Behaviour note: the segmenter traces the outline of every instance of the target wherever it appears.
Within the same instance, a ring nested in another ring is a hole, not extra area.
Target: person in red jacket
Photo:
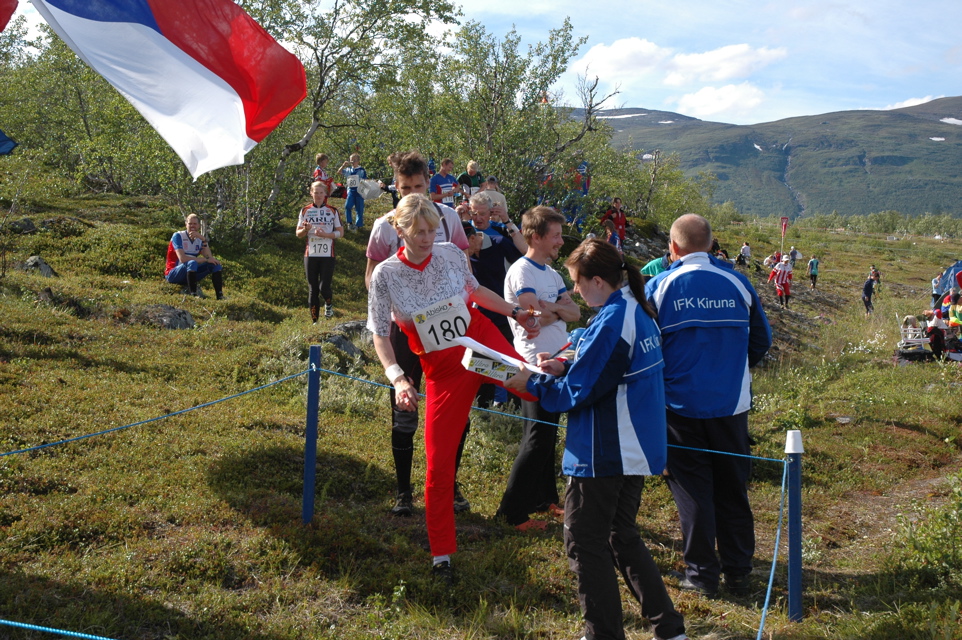
[[[622,203],[621,199],[616,197],[612,201],[612,207],[600,218],[600,224],[604,225],[605,221],[610,219],[614,224],[617,233],[622,245],[624,244],[626,229],[628,225],[626,215],[622,209]]]
[[[793,276],[793,272],[789,255],[782,256],[781,262],[775,265],[767,281],[771,282],[774,278],[775,283],[776,293],[779,299],[779,303],[787,309],[789,305],[790,293],[790,283]]]

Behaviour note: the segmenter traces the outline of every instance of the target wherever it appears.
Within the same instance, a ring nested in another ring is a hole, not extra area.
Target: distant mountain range
[[[886,111],[848,111],[794,118],[754,125],[734,125],[704,121],[670,112],[639,109],[606,110],[600,115],[616,130],[612,143],[619,147],[679,154],[683,169],[690,175],[710,170],[718,179],[715,195],[716,202],[732,201],[741,212],[752,215],[805,216],[836,211],[842,215],[867,214],[888,209],[918,216],[927,212],[962,214],[962,96],[935,100],[918,106]]]

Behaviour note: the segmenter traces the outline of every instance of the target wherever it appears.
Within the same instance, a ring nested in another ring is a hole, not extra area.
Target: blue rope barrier
[[[261,390],[300,376],[306,375],[310,370],[308,369],[252,389],[238,393],[233,395],[161,416],[93,433],[66,439],[54,442],[0,454],[0,458],[12,455],[34,451],[54,446],[65,444],[138,426],[161,420],[230,400]]]
[[[731,452],[694,448],[680,445],[675,445],[669,444],[668,447],[673,448],[690,450],[729,456],[746,458],[779,463],[785,463],[785,459],[777,459],[754,456],[747,454],[742,454]]]
[[[112,640],[114,639],[104,637],[69,631],[10,621],[0,619],[0,625],[6,625],[19,628],[64,636],[94,640]]]
[[[783,463],[784,460],[714,450],[700,449],[669,444],[670,448],[686,449],[722,455],[741,457],[770,462]],[[522,419],[566,429],[566,425],[558,424],[551,422],[528,418],[522,418],[518,415],[499,411],[482,407],[472,406],[472,411],[477,411],[504,416],[515,419]],[[321,368],[315,370],[325,373],[378,387],[389,389],[393,389],[393,386]],[[426,397],[425,394],[418,393],[418,397]]]

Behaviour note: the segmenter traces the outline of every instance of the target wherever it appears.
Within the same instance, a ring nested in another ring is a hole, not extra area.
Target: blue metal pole
[[[803,620],[802,590],[802,530],[801,497],[802,457],[804,452],[800,430],[789,430],[787,435],[785,452],[788,458],[788,501],[789,505],[788,522],[788,616],[790,621],[797,622]]]
[[[321,350],[320,345],[311,345],[309,353],[310,370],[308,375],[307,411],[305,437],[304,478],[302,512],[302,519],[304,524],[308,524],[312,521],[314,513],[315,489],[315,475],[317,451],[319,394],[320,384]]]

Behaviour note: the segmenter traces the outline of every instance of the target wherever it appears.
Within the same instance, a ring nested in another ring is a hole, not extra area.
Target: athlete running
[[[404,245],[397,252],[373,269],[369,296],[368,327],[374,337],[375,348],[389,381],[395,387],[396,405],[402,411],[416,411],[418,403],[417,389],[398,364],[390,338],[390,327],[392,318],[407,337],[412,351],[419,356],[425,377],[425,448],[426,458],[425,507],[429,542],[433,559],[433,574],[448,585],[454,581],[449,556],[457,549],[453,508],[457,450],[472,402],[481,383],[491,380],[464,368],[461,362],[465,349],[452,340],[460,336],[467,336],[498,351],[522,360],[501,333],[472,303],[513,318],[528,328],[533,338],[540,330],[535,312],[514,307],[489,289],[479,286],[461,249],[451,243],[434,243],[440,218],[432,202],[422,195],[413,194],[403,198],[394,213],[393,224]],[[523,399],[534,400],[534,396],[524,393]]]

